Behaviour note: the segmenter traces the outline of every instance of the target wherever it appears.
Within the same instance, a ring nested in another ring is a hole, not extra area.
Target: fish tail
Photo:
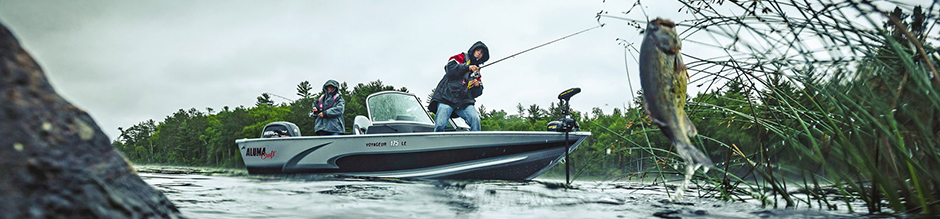
[[[688,141],[684,141],[674,140],[673,144],[677,150],[677,152],[683,160],[685,160],[689,165],[693,165],[697,166],[700,165],[706,168],[705,170],[707,171],[707,169],[713,167],[713,163],[703,152],[698,149]]]

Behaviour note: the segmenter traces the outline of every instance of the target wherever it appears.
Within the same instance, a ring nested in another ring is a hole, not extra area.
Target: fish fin
[[[674,63],[674,68],[677,73],[685,73],[687,77],[686,80],[690,80],[691,79],[690,75],[687,70],[687,66],[684,63],[681,57],[681,56],[682,55],[677,53]]]
[[[686,72],[687,78],[690,78],[688,73],[687,70],[687,66],[685,65],[684,64],[682,60],[681,55],[677,54],[676,56],[675,54],[675,59],[673,62],[673,69],[677,72]]]
[[[685,142],[674,140],[673,145],[676,149],[680,157],[690,165],[701,165],[707,169],[712,167],[713,165],[712,161],[701,151],[689,142]]]
[[[668,127],[668,124],[655,118],[651,116],[650,117],[652,122],[659,127],[663,128],[664,127]]]
[[[695,137],[697,134],[697,130],[693,123],[691,122],[690,118],[686,115],[684,116],[686,121],[687,127],[686,126],[687,133],[686,133],[689,138]]]

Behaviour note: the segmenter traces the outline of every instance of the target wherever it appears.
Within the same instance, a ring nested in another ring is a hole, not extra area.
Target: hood
[[[471,61],[470,64],[476,65],[480,65],[487,61],[489,59],[489,55],[488,48],[482,41],[477,41],[477,42],[473,44],[470,48],[467,53],[467,55]],[[477,61],[473,55],[473,51],[477,49],[478,48],[483,48],[483,57],[478,60]]]
[[[322,88],[322,92],[325,93],[327,93],[327,86],[331,86],[335,87],[335,88],[334,92],[338,92],[338,91],[340,87],[338,82],[334,80],[327,80],[329,81],[325,82]]]

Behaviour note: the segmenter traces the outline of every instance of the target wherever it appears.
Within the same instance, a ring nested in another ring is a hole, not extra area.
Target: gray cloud
[[[474,41],[483,40],[491,49],[491,62],[514,53],[596,25],[594,14],[603,9],[619,14],[634,2],[594,1],[347,1],[60,1],[50,0],[28,1],[0,0],[0,20],[16,34],[24,46],[39,62],[60,94],[89,112],[112,139],[118,135],[117,127],[127,127],[149,119],[159,121],[179,109],[251,106],[264,91],[296,99],[295,86],[304,79],[318,86],[328,79],[354,84],[378,80],[397,87],[405,87],[424,99],[441,78],[447,57],[466,50]],[[559,92],[570,87],[580,87],[585,90],[571,101],[575,110],[587,112],[598,106],[606,112],[631,102],[623,51],[614,39],[623,38],[639,44],[639,33],[619,20],[602,19],[608,26],[538,49],[484,69],[485,94],[477,101],[489,109],[502,109],[514,114],[516,104],[548,106]],[[678,20],[689,15],[676,12],[676,4],[648,5],[645,12]],[[639,89],[638,70],[630,57],[629,66],[634,89]],[[628,17],[644,20],[642,13],[636,11]]]

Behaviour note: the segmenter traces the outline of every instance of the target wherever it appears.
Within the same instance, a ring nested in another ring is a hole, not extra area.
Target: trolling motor
[[[570,148],[569,139],[569,132],[574,131],[579,131],[579,125],[574,119],[570,118],[570,98],[581,92],[581,88],[572,88],[562,92],[558,95],[558,99],[564,103],[565,107],[563,111],[565,117],[548,123],[547,131],[552,131],[565,132],[565,158],[566,180],[566,184],[570,185],[570,163],[569,152]]]
[[[579,131],[579,124],[575,120],[570,118],[570,106],[568,103],[571,97],[577,94],[581,91],[580,88],[573,88],[566,90],[559,94],[558,99],[564,104],[565,108],[563,109],[564,117],[557,120],[552,121],[547,124],[547,131],[567,132],[574,131]]]

